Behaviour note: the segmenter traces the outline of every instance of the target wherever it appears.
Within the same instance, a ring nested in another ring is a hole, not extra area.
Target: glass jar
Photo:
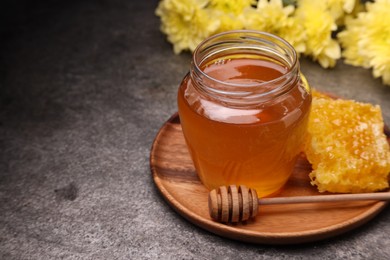
[[[244,185],[256,189],[259,196],[266,196],[276,192],[283,187],[292,172],[298,156],[302,149],[311,103],[311,93],[308,85],[301,75],[297,55],[293,47],[283,39],[268,33],[244,30],[221,33],[205,40],[194,51],[190,71],[184,78],[178,90],[178,109],[184,137],[198,175],[204,185],[210,190],[223,185]]]

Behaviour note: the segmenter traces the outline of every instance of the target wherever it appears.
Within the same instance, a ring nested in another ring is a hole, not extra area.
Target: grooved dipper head
[[[217,189],[212,190],[209,194],[208,205],[209,203],[209,211],[211,218],[219,222],[227,223],[229,222],[234,223],[248,220],[256,215],[258,211],[258,200],[256,191],[253,189],[248,189],[245,185],[240,185],[238,188],[234,185],[227,186],[229,187],[222,186]]]

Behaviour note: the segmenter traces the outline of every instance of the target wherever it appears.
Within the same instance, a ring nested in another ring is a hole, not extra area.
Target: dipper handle
[[[217,189],[212,190],[209,194],[208,205],[209,203],[209,213],[211,218],[219,222],[227,223],[229,222],[234,223],[244,221],[256,216],[258,212],[258,205],[284,204],[305,203],[333,202],[338,201],[374,200],[382,200],[386,201],[390,200],[390,192],[367,193],[355,194],[324,195],[308,196],[286,197],[266,198],[258,199],[256,190],[248,188],[242,184],[238,188],[234,185],[227,186],[229,187],[222,186]]]

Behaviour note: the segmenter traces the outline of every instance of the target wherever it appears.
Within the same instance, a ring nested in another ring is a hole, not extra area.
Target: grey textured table
[[[176,56],[159,30],[159,19],[153,14],[158,0],[130,1],[70,1],[36,1],[19,1],[23,7],[14,6],[1,10],[2,15],[7,14],[6,24],[2,23],[0,70],[1,101],[0,122],[0,259],[244,259],[390,259],[390,209],[387,208],[371,221],[358,229],[326,241],[296,246],[269,246],[246,244],[219,237],[193,225],[174,212],[165,202],[154,185],[149,168],[149,154],[152,142],[160,127],[176,110],[176,93],[179,82],[188,70],[190,54]],[[345,65],[340,62],[334,70],[324,70],[311,61],[302,59],[302,69],[313,86],[349,98],[381,105],[386,122],[390,122],[390,89],[371,77],[371,71]]]

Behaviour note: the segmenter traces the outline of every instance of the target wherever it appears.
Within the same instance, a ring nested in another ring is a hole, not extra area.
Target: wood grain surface
[[[197,175],[186,146],[178,115],[174,114],[162,127],[156,137],[151,150],[150,159],[150,165],[155,183],[165,200],[181,215],[194,224],[223,237],[248,242],[266,244],[296,244],[320,240],[338,235],[358,227],[373,218],[386,206],[388,202],[378,201],[360,201],[315,203],[280,205],[260,205],[257,217],[242,223],[234,224],[222,224],[214,221],[209,217],[208,200],[208,191],[202,184]],[[291,177],[285,186],[275,197],[281,197],[324,194],[318,192],[316,187],[311,186],[308,175],[312,168],[303,155],[298,161]]]

